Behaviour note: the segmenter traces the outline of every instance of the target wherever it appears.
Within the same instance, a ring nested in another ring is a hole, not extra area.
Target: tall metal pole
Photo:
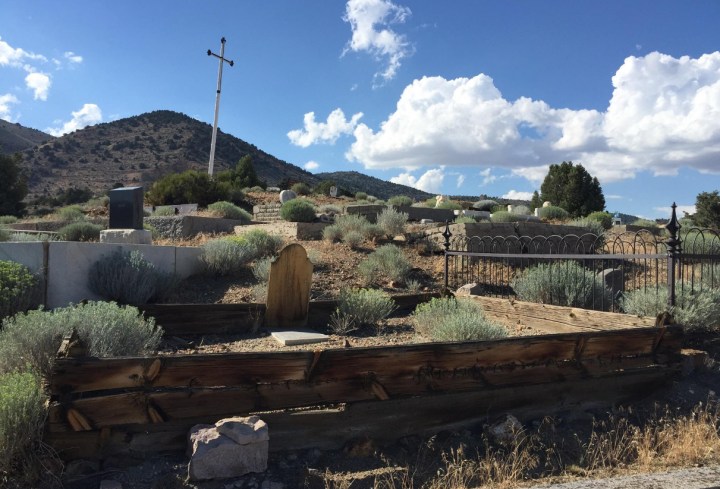
[[[235,64],[233,61],[224,58],[224,51],[226,39],[222,36],[221,41],[221,48],[220,55],[215,54],[210,50],[207,51],[207,55],[219,58],[219,66],[216,96],[214,118],[209,162],[208,173],[212,178],[213,172],[218,120],[219,108],[221,93],[222,75],[224,62],[228,62],[231,67]]]

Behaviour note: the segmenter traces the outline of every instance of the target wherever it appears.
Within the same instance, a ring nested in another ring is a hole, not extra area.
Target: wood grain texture
[[[264,323],[266,327],[279,328],[301,328],[307,325],[313,266],[307,255],[306,251],[299,243],[291,243],[283,248],[276,260],[272,263],[268,282],[265,318]]]

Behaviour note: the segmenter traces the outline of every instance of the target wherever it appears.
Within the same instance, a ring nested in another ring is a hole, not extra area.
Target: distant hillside
[[[394,196],[403,195],[413,198],[415,200],[425,200],[435,195],[407,186],[393,183],[369,176],[354,171],[344,172],[327,172],[314,175],[322,180],[334,180],[338,186],[352,194],[359,192],[365,192],[378,198],[384,200]]]
[[[103,193],[117,185],[141,185],[148,189],[153,182],[166,175],[191,169],[206,171],[208,164],[212,126],[176,112],[161,110],[85,128],[41,144],[23,152],[23,167],[29,178],[30,198],[41,196],[54,196],[60,191],[73,187],[80,188],[86,187],[96,193]],[[319,182],[318,178],[301,168],[281,160],[238,138],[218,130],[214,168],[215,173],[234,167],[245,154],[251,155],[258,177],[272,186],[287,182],[305,182],[312,186]]]
[[[33,147],[55,138],[50,135],[35,129],[28,128],[16,123],[11,123],[0,119],[0,154],[13,154]]]

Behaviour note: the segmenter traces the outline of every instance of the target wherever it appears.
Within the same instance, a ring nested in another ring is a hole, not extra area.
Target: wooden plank
[[[305,373],[313,358],[312,352],[304,351],[293,351],[289,352],[272,352],[166,356],[152,357],[86,358],[58,359],[54,367],[50,393],[57,395],[110,389],[135,388],[143,386],[164,387],[229,386],[253,385],[259,383],[278,383],[305,379]],[[153,376],[148,375],[159,362],[158,372]]]
[[[648,318],[616,313],[597,311],[534,303],[498,298],[475,296],[469,296],[475,301],[482,305],[487,317],[510,326],[522,324],[550,333],[561,333],[579,331],[603,331],[620,329],[649,327],[654,326],[655,318]]]
[[[364,435],[380,443],[392,441],[411,434],[431,434],[442,430],[473,426],[486,421],[489,417],[508,412],[523,420],[570,410],[597,408],[643,397],[678,373],[678,367],[653,367],[596,378],[542,385],[505,388],[410,398],[377,402],[361,402],[334,409],[257,413],[269,426],[271,439],[270,450],[277,451],[312,448],[331,449],[341,448],[348,440]],[[121,454],[142,457],[161,452],[180,452],[185,450],[187,431],[196,423],[215,423],[216,417],[208,416],[150,425],[146,424],[118,426],[110,429],[81,432],[52,432],[46,430],[45,440],[65,461],[80,458],[101,458]]]
[[[238,387],[303,381],[322,383],[364,378],[370,373],[386,381],[401,378],[415,379],[424,371],[450,371],[457,377],[461,372],[486,368],[497,369],[512,366],[540,366],[572,360],[587,361],[599,356],[614,357],[662,354],[679,348],[680,327],[671,327],[666,329],[648,328],[619,331],[534,336],[488,341],[422,344],[328,350],[312,352],[306,351],[169,356],[153,358],[77,359],[57,359],[50,391],[56,395],[125,388],[162,388]]]

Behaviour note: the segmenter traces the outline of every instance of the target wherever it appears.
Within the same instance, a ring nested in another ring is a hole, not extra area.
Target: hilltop
[[[32,147],[46,142],[55,138],[54,137],[41,131],[25,127],[17,123],[12,123],[0,119],[0,154],[10,154],[22,151]]]

